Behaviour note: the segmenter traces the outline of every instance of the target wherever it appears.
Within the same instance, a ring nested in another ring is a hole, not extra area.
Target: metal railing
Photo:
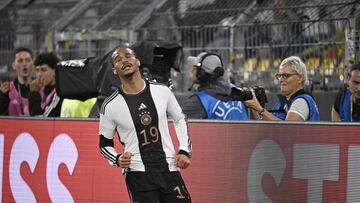
[[[266,24],[245,24],[233,26],[191,26],[177,27],[145,28],[137,30],[138,35],[140,40],[156,36],[161,39],[180,42],[184,48],[185,57],[191,55],[196,55],[203,51],[212,52],[216,53],[222,56],[229,78],[238,85],[262,85],[271,88],[276,88],[277,82],[273,76],[278,70],[279,65],[282,59],[292,55],[296,55],[302,58],[307,66],[310,84],[314,86],[321,84],[330,87],[337,87],[341,86],[346,65],[348,65],[351,58],[346,56],[347,48],[346,43],[348,39],[347,34],[351,32],[350,23],[348,19],[329,19],[322,21],[303,21]],[[189,78],[190,71],[184,62],[183,73],[185,78]]]
[[[273,76],[277,70],[281,60],[291,55],[296,55],[301,57],[307,65],[310,83],[314,87],[320,86],[324,88],[340,87],[344,77],[345,69],[354,58],[358,51],[357,36],[360,32],[357,32],[358,26],[353,26],[349,17],[339,18],[332,18],[328,15],[327,18],[312,20],[306,19],[274,21],[267,19],[260,21],[238,21],[234,24],[219,23],[215,25],[176,26],[176,22],[169,26],[150,26],[133,30],[128,28],[118,31],[85,32],[81,33],[68,31],[67,33],[51,32],[40,29],[20,33],[14,32],[8,34],[0,32],[0,72],[0,78],[10,74],[11,54],[14,48],[24,44],[28,45],[37,53],[48,51],[54,51],[64,60],[94,56],[100,56],[118,45],[146,39],[161,39],[169,41],[179,42],[183,47],[185,57],[198,54],[203,51],[214,52],[222,56],[226,70],[226,76],[236,84],[242,86],[262,85],[271,89],[277,89],[277,82]],[[179,86],[174,88],[180,91],[186,91],[186,87],[191,84],[190,70],[184,60],[181,73],[173,72],[173,81]],[[294,9],[298,8],[305,9],[312,7],[321,8],[321,6],[311,5],[306,7],[299,5],[283,8],[258,8],[253,3],[248,9],[248,13],[265,12],[271,12],[277,9]],[[167,16],[183,14],[167,12],[160,14],[155,12],[153,16],[165,19]],[[337,6],[345,7],[343,3],[331,5],[334,11]],[[240,8],[234,8],[231,12],[236,13]],[[206,15],[211,15],[212,10],[208,10]],[[200,12],[190,11],[195,13],[200,16]],[[221,13],[227,13],[221,9]],[[247,11],[244,6],[243,11]]]

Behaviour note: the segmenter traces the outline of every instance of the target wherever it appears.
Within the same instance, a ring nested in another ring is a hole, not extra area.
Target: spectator
[[[245,103],[248,107],[257,112],[260,119],[267,120],[282,120],[305,121],[317,121],[320,119],[318,109],[315,101],[311,94],[303,90],[304,86],[307,76],[307,72],[306,67],[299,57],[292,56],[283,60],[280,65],[279,69],[279,73],[274,76],[279,80],[280,88],[282,95],[278,95],[279,101],[275,103],[271,113],[261,106],[256,98],[256,97],[253,91],[253,99],[251,100],[245,101]]]
[[[341,89],[338,94],[332,107],[331,115],[332,121],[355,122],[360,122],[360,63],[351,66],[347,76],[347,83],[345,88]]]
[[[203,52],[196,57],[189,56],[188,62],[192,67],[192,76],[193,82],[199,85],[195,93],[185,100],[182,105],[183,112],[187,115],[188,118],[203,119],[244,120],[248,119],[247,109],[243,103],[239,101],[233,101],[231,95],[231,84],[225,81],[226,80],[222,77],[224,73],[223,63],[221,57],[215,54]]]
[[[28,99],[30,90],[29,88],[29,84],[31,80],[31,76],[33,65],[33,53],[30,49],[23,47],[16,49],[13,55],[13,61],[11,65],[16,72],[16,77],[13,81],[9,82],[9,81],[0,82],[0,115],[21,116],[30,116],[29,109],[29,101]]]
[[[185,117],[175,97],[169,88],[164,85],[158,84],[154,84],[142,79],[140,71],[140,62],[131,49],[127,48],[117,48],[112,55],[112,61],[114,66],[114,70],[122,82],[112,95],[106,99],[102,105],[100,112],[99,136],[99,145],[101,154],[109,161],[111,165],[123,167],[126,175],[125,178],[131,202],[159,202],[186,203],[191,202],[190,196],[186,188],[183,180],[179,172],[179,168],[186,169],[190,164],[190,159],[192,148],[191,141],[189,136]],[[168,129],[168,114],[174,121],[177,137],[179,141],[179,149],[177,153],[175,152]],[[115,131],[118,132],[120,140],[124,147],[123,153],[117,153],[115,149],[113,140]]]
[[[34,63],[36,71],[36,79],[30,83],[30,93],[29,100],[30,112],[31,116],[56,117],[60,117],[61,106],[63,99],[57,95],[56,88],[55,69],[59,61],[58,57],[51,53],[44,53],[37,56]]]

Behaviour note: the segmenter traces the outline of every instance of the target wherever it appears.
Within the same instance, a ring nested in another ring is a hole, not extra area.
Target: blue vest
[[[307,119],[307,121],[318,121],[321,119],[320,118],[317,105],[312,96],[307,93],[303,90],[300,90],[291,97],[289,101],[288,102],[284,96],[280,97],[279,96],[279,101],[275,103],[272,110],[272,114],[280,119],[285,120],[285,119],[287,115],[287,111],[285,111],[285,104],[287,104],[289,110],[290,108],[292,103],[298,98],[304,98],[307,103],[309,107],[309,115]]]
[[[202,104],[202,105],[207,113],[208,119],[212,119],[233,120],[246,120],[248,119],[247,110],[245,106],[242,102],[238,101],[227,101],[227,102],[219,100],[212,96],[207,94],[205,91],[201,91],[196,93]]]
[[[344,96],[341,99],[340,107],[339,108],[340,114],[340,118],[342,122],[360,122],[360,117],[357,118],[353,118],[352,116],[351,107],[351,102],[352,104],[351,98],[352,92],[347,89]]]

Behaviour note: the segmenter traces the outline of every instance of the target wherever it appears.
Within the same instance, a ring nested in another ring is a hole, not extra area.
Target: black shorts
[[[187,190],[183,180],[179,172],[178,171],[172,172],[136,172],[130,171],[125,173],[125,178],[131,202],[134,203],[191,203],[190,195]]]

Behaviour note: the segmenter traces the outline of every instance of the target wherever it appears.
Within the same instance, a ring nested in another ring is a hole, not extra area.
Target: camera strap
[[[277,109],[268,110],[269,112],[274,113],[285,113],[286,115],[287,111],[285,109],[285,104],[286,106],[288,102],[285,96],[280,94],[277,95],[277,96],[279,100],[280,104],[280,107]]]

